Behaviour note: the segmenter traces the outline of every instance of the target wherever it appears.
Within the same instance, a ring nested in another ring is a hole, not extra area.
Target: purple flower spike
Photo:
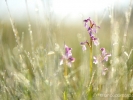
[[[72,48],[69,48],[66,44],[65,47],[65,54],[63,54],[61,60],[60,59],[60,64],[61,66],[64,62],[65,59],[67,65],[70,67],[71,67],[71,63],[75,61],[75,58],[72,57],[72,51],[71,53]]]
[[[100,49],[101,51],[101,56],[97,58],[95,57],[92,58],[94,59],[93,62],[95,64],[99,64],[97,63],[102,62],[106,61],[107,62],[108,61],[108,57],[112,56],[110,55],[112,54],[108,54],[105,49],[106,48],[102,48]]]
[[[102,62],[107,61],[108,61],[108,57],[112,56],[110,55],[112,54],[108,54],[105,49],[106,48],[102,48],[100,49],[101,51],[101,55],[99,57],[95,57],[94,55],[93,60],[94,65],[95,64],[99,64],[103,66],[99,66],[102,67],[102,73],[101,71],[102,75],[106,75],[106,73],[108,69],[109,68],[104,67],[104,63]]]
[[[93,21],[89,18],[87,19],[85,19],[84,22],[85,24],[84,25],[87,29],[89,33],[92,32],[92,33],[96,33],[97,31],[96,32],[97,28],[101,28],[100,27],[96,25],[94,21]],[[89,21],[89,26],[88,24]]]
[[[84,22],[85,27],[86,27],[91,39],[94,43],[94,45],[97,45],[95,46],[99,45],[99,43],[98,39],[94,37],[96,35],[93,33],[97,33],[97,28],[101,28],[100,27],[96,25],[94,21],[93,21],[89,18],[87,19],[85,19]],[[83,51],[87,50],[86,49],[85,45],[82,45],[82,46]],[[88,25],[88,23],[89,23],[89,24]]]

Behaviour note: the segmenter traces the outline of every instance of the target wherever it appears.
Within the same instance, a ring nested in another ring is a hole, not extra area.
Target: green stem
[[[90,62],[90,80],[92,77],[92,66],[93,68],[92,64],[93,66],[92,62],[93,58],[92,52],[93,54],[92,49],[92,41],[90,37],[90,45],[89,43],[90,49],[90,58],[89,56]],[[92,100],[93,92],[93,88],[91,83],[90,82],[88,93],[88,100]]]
[[[67,91],[65,90],[63,94],[63,96],[64,100],[68,100],[67,97]]]
[[[93,63],[92,65],[93,60],[92,62],[93,58],[92,52],[93,54],[92,49],[92,40],[90,38],[90,78],[92,75],[92,71]]]
[[[67,77],[67,65],[64,64],[64,77]]]
[[[66,64],[64,64],[64,77],[66,81],[67,84],[67,81],[68,69]],[[64,91],[63,94],[63,98],[64,100],[68,100],[67,97],[67,86],[66,86]]]

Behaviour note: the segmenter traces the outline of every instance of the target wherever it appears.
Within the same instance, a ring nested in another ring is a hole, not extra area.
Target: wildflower
[[[82,47],[83,52],[84,51],[86,50],[86,45],[85,47],[86,42],[82,42],[80,43]]]
[[[64,62],[65,59],[67,65],[70,67],[71,67],[71,63],[75,61],[75,58],[72,57],[72,51],[71,53],[72,48],[69,48],[66,44],[65,47],[65,52],[62,56],[61,61],[60,59],[60,64],[61,66]]]
[[[90,16],[89,18],[84,20],[85,25],[84,23],[84,25],[87,29],[88,33],[97,33],[97,30],[96,32],[97,28],[101,28],[95,24],[95,22],[90,19]],[[88,22],[90,22],[89,24],[88,26]]]
[[[102,61],[108,61],[108,57],[112,56],[111,55],[111,54],[106,53],[105,48],[101,48],[100,50],[102,51]]]
[[[66,44],[65,46],[65,55],[68,59],[71,55],[72,56],[71,50],[73,49],[71,48],[69,48]]]
[[[91,40],[95,43],[93,44],[96,45],[96,46],[100,44],[99,43],[98,39],[93,36],[91,36]]]
[[[99,59],[95,57],[92,58],[94,59],[93,63],[98,64],[98,62],[102,62],[106,61],[107,62],[108,61],[108,57],[112,56],[110,55],[112,54],[108,54],[105,49],[106,48],[102,48],[100,49],[101,51],[101,57],[100,55]]]
[[[84,26],[86,27],[89,34],[91,40],[93,41],[94,45],[97,45],[95,46],[99,45],[99,42],[97,38],[96,38],[94,33],[97,33],[97,28],[101,28],[95,24],[95,22],[90,19],[90,16],[89,18],[84,20]],[[86,46],[81,44],[83,52],[84,51],[86,50]],[[88,25],[88,23],[89,23],[89,24]]]
[[[89,33],[97,33],[97,28],[101,28],[98,26],[93,22],[93,23],[90,27],[89,26],[87,30],[88,32]]]
[[[81,44],[83,52],[84,51],[86,51],[86,46],[83,44]]]
[[[86,49],[86,44],[90,46],[89,42],[87,41],[83,42],[80,43],[82,47],[82,49],[84,52],[87,48]]]
[[[89,27],[88,24],[87,24],[90,19],[90,16],[89,18],[84,20],[84,25],[87,29]]]
[[[104,67],[104,66],[103,62],[106,61],[107,62],[108,61],[108,57],[112,56],[110,55],[112,54],[108,54],[105,49],[106,48],[102,48],[100,49],[101,51],[101,56],[96,58],[94,55],[93,59],[93,63],[96,64],[101,63],[102,64],[101,68],[102,66],[102,75],[106,75],[106,73],[108,69],[109,68]]]

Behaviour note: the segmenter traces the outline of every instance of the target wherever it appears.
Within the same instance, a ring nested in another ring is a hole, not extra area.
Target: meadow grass
[[[123,13],[119,13],[115,7],[118,5],[114,5],[109,8],[108,13],[104,15],[110,18],[101,17],[96,15],[91,18],[96,21],[97,24],[100,24],[100,29],[98,30],[97,37],[99,38],[100,44],[99,46],[94,46],[91,48],[93,51],[93,56],[100,56],[100,47],[105,47],[107,51],[113,55],[110,57],[108,62],[104,63],[104,66],[108,68],[106,75],[101,75],[101,68],[103,65],[99,64],[98,65],[92,64],[92,59],[91,59],[89,50],[83,51],[80,42],[89,39],[87,32],[84,26],[83,20],[87,18],[81,18],[78,23],[72,24],[66,24],[65,22],[66,18],[58,22],[49,11],[44,22],[39,21],[39,17],[37,22],[32,21],[29,16],[30,14],[27,3],[26,1],[27,13],[27,18],[28,20],[23,23],[17,23],[11,15],[10,9],[6,0],[6,2],[10,20],[9,22],[4,24],[0,23],[0,100],[101,100],[133,100],[133,45],[132,41],[133,37],[132,32],[133,21],[132,16],[133,16],[132,7],[132,0],[129,5]],[[72,67],[68,67],[66,64],[60,65],[61,56],[64,52],[64,41],[66,45],[72,48],[73,58],[74,56],[76,62],[72,63]],[[65,76],[68,76],[64,78],[64,70],[68,70]],[[92,68],[89,67],[92,66]]]

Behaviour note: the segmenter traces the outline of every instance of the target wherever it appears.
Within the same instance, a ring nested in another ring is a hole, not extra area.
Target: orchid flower
[[[60,64],[61,66],[64,62],[65,60],[66,62],[66,64],[70,67],[71,67],[71,63],[75,61],[75,58],[72,57],[72,51],[71,53],[72,48],[69,48],[66,44],[65,46],[65,52],[62,56],[61,61],[60,59]]]
[[[100,50],[101,50],[102,57],[101,55],[102,59],[102,62],[105,61],[107,62],[108,61],[108,57],[112,56],[111,55],[111,54],[106,53],[105,48],[101,48]]]
[[[104,61],[108,62],[106,61],[108,61],[108,57],[112,56],[110,55],[112,54],[108,54],[105,49],[106,48],[102,48],[100,49],[101,51],[101,56],[99,57],[95,57],[94,55],[93,59],[93,63],[96,64],[100,63],[104,66],[103,64]],[[104,67],[102,69],[102,74],[105,75],[107,70],[109,69],[105,67]]]
[[[99,41],[98,40],[95,36],[95,33],[97,33],[97,28],[101,28],[95,24],[95,22],[90,19],[90,16],[89,18],[84,20],[83,23],[84,21],[84,25],[87,30],[91,40],[93,41],[94,45],[97,45],[95,46],[99,45]],[[86,45],[85,47],[86,42],[82,43],[84,42],[81,42],[82,50],[85,51],[86,49]],[[88,23],[89,23],[89,24],[88,25]]]

